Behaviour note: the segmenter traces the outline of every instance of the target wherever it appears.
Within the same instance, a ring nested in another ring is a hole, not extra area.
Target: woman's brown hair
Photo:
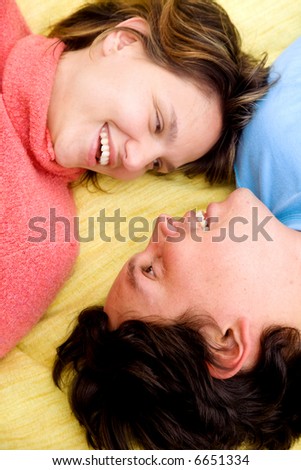
[[[203,173],[212,184],[231,180],[237,143],[240,133],[251,117],[256,101],[262,97],[268,89],[267,78],[269,69],[266,65],[266,55],[260,61],[242,51],[240,35],[226,12],[219,4],[212,0],[120,0],[110,1],[104,0],[88,4],[54,26],[49,35],[51,37],[56,37],[66,44],[66,51],[77,50],[91,45],[96,38],[109,32],[126,19],[137,16],[144,18],[149,24],[150,32],[148,36],[139,35],[145,46],[146,52],[155,63],[209,91],[217,93],[221,101],[223,117],[223,128],[219,140],[209,152],[195,161],[180,167],[187,176]]]

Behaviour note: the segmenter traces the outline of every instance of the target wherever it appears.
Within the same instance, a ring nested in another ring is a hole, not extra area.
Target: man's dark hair
[[[184,320],[178,324],[162,325],[134,320],[124,322],[116,330],[110,330],[107,316],[102,307],[94,307],[84,310],[79,316],[77,325],[67,340],[58,348],[53,373],[55,384],[60,386],[67,380],[71,408],[78,421],[85,429],[89,445],[96,449],[234,449],[243,445],[255,449],[288,449],[301,434],[301,352],[299,331],[291,328],[272,327],[262,335],[261,354],[254,370],[240,373],[227,380],[214,379],[209,373],[207,363],[214,363],[214,353],[196,326]]]

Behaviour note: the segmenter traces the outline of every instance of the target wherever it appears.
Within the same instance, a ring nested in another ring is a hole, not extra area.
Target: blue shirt
[[[278,81],[259,102],[253,117],[242,133],[235,164],[236,186],[249,188],[271,211],[281,222],[294,229],[301,230],[301,36],[285,50],[274,63],[271,70],[269,80],[272,81],[279,76]]]

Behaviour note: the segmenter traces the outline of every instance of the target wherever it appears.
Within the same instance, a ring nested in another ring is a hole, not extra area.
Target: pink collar
[[[30,35],[18,41],[12,50],[5,64],[3,79],[3,98],[7,112],[16,131],[34,164],[53,174],[64,177],[68,181],[75,181],[85,170],[64,168],[56,163],[53,148],[47,126],[47,116],[52,87],[57,64],[66,45],[55,39],[51,39],[36,35]]]

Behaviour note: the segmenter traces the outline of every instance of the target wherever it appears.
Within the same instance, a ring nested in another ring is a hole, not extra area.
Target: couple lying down
[[[212,0],[138,0],[94,1],[53,27],[48,38],[31,34],[14,0],[1,0],[0,5],[0,30],[1,123],[5,137],[0,141],[4,199],[1,263],[0,357],[4,356],[37,322],[70,272],[78,253],[77,239],[65,244],[65,238],[33,244],[27,238],[28,221],[47,214],[52,206],[72,221],[76,210],[68,183],[79,179],[95,179],[98,173],[129,180],[151,170],[163,174],[179,168],[189,175],[204,173],[212,183],[230,178],[240,132],[244,129],[236,162],[237,186],[250,188],[265,206],[244,189],[233,193],[227,201],[207,207],[207,231],[191,211],[181,221],[162,216],[147,250],[129,261],[112,287],[104,306],[81,313],[77,327],[59,351],[53,375],[58,385],[66,369],[70,370],[71,403],[74,413],[86,429],[89,443],[96,448],[230,448],[244,443],[252,447],[287,448],[300,433],[299,390],[299,343],[298,286],[300,211],[300,61],[300,39],[287,50],[271,72],[269,88],[265,60],[258,61],[243,52],[237,31],[224,10]],[[245,127],[262,95],[255,118]]]
[[[125,449],[141,447],[149,449],[228,449],[243,446],[258,449],[288,449],[301,434],[301,345],[300,341],[301,319],[301,200],[300,129],[301,91],[301,42],[300,38],[284,52],[272,67],[269,79],[276,82],[258,105],[254,116],[242,134],[235,165],[237,188],[224,202],[210,204],[203,215],[189,210],[180,220],[163,214],[159,217],[152,237],[145,251],[136,254],[125,264],[114,283],[103,306],[87,308],[79,316],[77,324],[67,340],[58,349],[53,375],[57,385],[63,385],[67,379],[71,407],[77,419],[86,430],[88,443],[96,449]]]

